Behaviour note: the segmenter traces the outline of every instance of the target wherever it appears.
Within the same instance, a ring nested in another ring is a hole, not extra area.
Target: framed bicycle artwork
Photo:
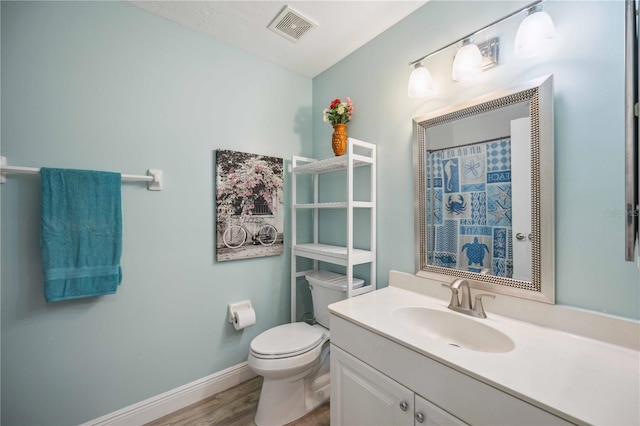
[[[275,157],[228,150],[216,150],[216,261],[224,261],[278,255],[284,252],[283,238],[284,219],[283,200],[283,159]]]

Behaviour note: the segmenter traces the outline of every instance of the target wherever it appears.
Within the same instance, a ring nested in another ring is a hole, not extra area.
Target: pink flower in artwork
[[[265,160],[250,158],[241,164],[233,165],[229,164],[225,177],[224,167],[220,166],[217,171],[218,176],[222,178],[216,191],[217,197],[218,221],[223,222],[233,215],[248,216],[255,214],[256,201],[259,197],[264,198],[264,202],[272,209],[273,199],[283,188],[282,180]]]

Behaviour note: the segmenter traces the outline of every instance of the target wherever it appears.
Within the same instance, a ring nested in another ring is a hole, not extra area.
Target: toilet
[[[329,345],[329,316],[328,305],[346,299],[347,277],[333,272],[319,270],[310,272],[305,275],[310,287],[316,325],[312,325],[302,322],[280,325],[265,331],[251,341],[248,365],[255,373],[264,377],[255,420],[256,426],[267,426],[284,425],[301,417],[327,400],[330,394]],[[362,287],[364,280],[353,278],[354,288]]]

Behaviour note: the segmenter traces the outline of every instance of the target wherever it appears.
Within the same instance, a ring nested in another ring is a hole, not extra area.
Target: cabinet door
[[[415,395],[415,426],[462,426],[467,424],[465,423],[451,414],[418,395]]]
[[[413,392],[386,376],[333,345],[331,345],[331,426],[338,426],[344,425],[353,426],[372,426],[413,425],[414,408],[413,404],[414,396]]]

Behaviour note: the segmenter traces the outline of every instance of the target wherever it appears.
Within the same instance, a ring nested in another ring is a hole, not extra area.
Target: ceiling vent
[[[271,23],[268,28],[280,35],[293,42],[297,42],[312,29],[318,25],[302,15],[288,6],[285,6],[279,14]]]

